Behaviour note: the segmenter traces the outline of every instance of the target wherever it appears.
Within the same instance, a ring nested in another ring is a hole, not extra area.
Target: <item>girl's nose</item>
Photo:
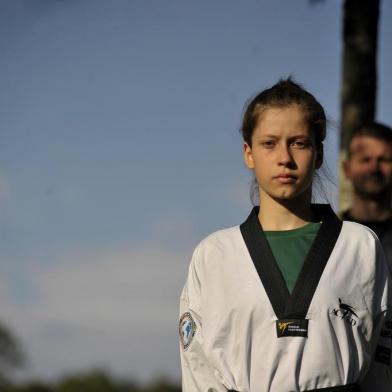
[[[288,165],[286,164],[292,163],[293,160],[289,146],[283,144],[279,150],[279,163],[283,165]]]

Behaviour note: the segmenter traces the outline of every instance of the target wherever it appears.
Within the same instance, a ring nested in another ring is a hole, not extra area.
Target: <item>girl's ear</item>
[[[246,165],[249,169],[254,169],[254,163],[252,151],[251,147],[245,142],[244,141],[243,147],[243,151],[244,161]]]
[[[323,149],[323,144],[322,144],[317,148],[316,157],[315,168],[318,169],[322,166],[323,162],[323,158],[324,154]]]

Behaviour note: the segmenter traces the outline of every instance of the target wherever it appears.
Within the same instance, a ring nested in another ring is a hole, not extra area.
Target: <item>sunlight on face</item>
[[[313,138],[305,121],[303,110],[297,104],[281,108],[267,108],[261,115],[252,136],[252,147],[244,143],[244,157],[246,165],[254,171],[260,192],[260,204],[266,199],[273,199],[278,200],[300,198],[300,203],[305,200],[310,202],[311,188],[314,172],[321,164],[318,159]]]

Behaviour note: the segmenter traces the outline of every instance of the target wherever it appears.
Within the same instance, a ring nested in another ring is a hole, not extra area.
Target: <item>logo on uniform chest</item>
[[[276,321],[276,332],[278,338],[285,337],[308,337],[308,319],[281,319]]]
[[[332,314],[337,317],[345,321],[352,326],[356,325],[359,318],[357,314],[355,313],[355,309],[351,306],[347,304],[343,303],[343,302],[339,297],[339,306],[333,309],[331,313]]]

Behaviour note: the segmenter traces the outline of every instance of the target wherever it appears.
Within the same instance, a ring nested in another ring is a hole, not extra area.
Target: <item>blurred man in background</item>
[[[378,123],[372,123],[360,128],[352,134],[348,144],[347,159],[343,165],[344,173],[353,186],[353,205],[342,214],[343,219],[357,222],[365,225],[372,229],[378,236],[383,246],[392,272],[392,209],[391,205],[392,195],[392,128]]]

